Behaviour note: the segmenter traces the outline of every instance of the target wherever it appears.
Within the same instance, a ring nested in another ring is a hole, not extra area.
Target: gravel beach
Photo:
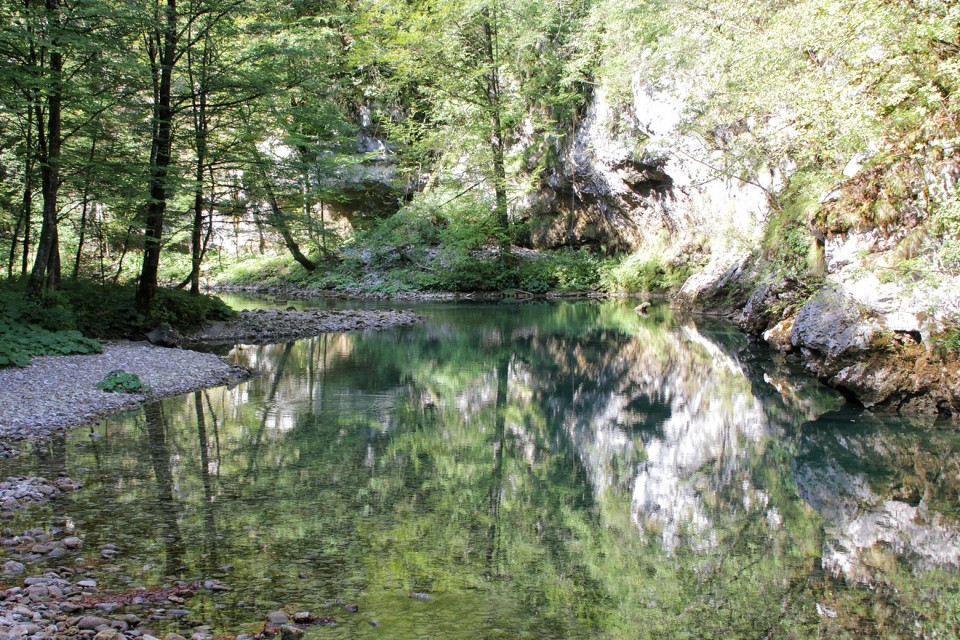
[[[104,416],[148,401],[204,388],[237,382],[250,376],[245,369],[229,364],[217,355],[189,350],[154,346],[146,342],[106,342],[103,354],[36,357],[28,368],[0,368],[0,459],[17,455],[12,443],[25,440],[40,440],[58,431],[92,422]],[[181,337],[186,346],[240,343],[253,344],[273,343],[333,332],[381,328],[414,323],[421,318],[412,312],[391,310],[295,311],[243,311],[236,321],[214,323],[197,332]],[[111,393],[97,389],[95,385],[116,369],[135,374],[150,388],[150,393]]]
[[[52,356],[36,357],[28,368],[0,368],[0,457],[11,456],[10,444],[17,441],[42,439],[57,431],[91,422],[103,416],[153,399],[185,393],[200,388],[220,385],[238,381],[250,375],[245,369],[233,366],[214,354],[152,346],[145,342],[105,342],[103,353],[94,355]],[[97,389],[95,385],[116,368],[135,374],[150,388],[150,394],[111,393]]]

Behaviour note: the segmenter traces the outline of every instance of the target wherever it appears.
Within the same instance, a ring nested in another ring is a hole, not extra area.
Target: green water
[[[960,553],[960,440],[954,424],[881,418],[845,405],[837,395],[760,350],[728,326],[677,317],[662,308],[640,318],[626,301],[417,306],[424,322],[395,330],[329,335],[286,344],[236,347],[228,357],[262,372],[248,383],[171,398],[69,434],[5,465],[5,473],[66,473],[86,486],[63,500],[19,512],[9,526],[48,528],[62,522],[86,540],[82,555],[104,591],[215,577],[231,591],[189,598],[187,620],[156,623],[152,628],[187,633],[189,619],[226,634],[250,631],[274,609],[335,616],[339,626],[310,628],[307,638],[367,638],[914,637],[952,637],[960,610],[956,570]],[[323,605],[337,599],[360,605],[358,614]],[[112,561],[99,558],[99,548],[111,542],[121,550]],[[411,599],[410,592],[428,593],[431,600]]]

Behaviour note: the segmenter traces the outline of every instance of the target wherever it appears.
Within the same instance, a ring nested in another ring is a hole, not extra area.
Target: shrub
[[[102,351],[102,347],[98,341],[86,338],[77,331],[51,331],[38,325],[10,319],[7,315],[0,313],[0,367],[13,366],[29,366],[32,356],[83,354],[98,353]]]
[[[117,369],[109,372],[106,377],[95,385],[97,388],[107,392],[128,393],[149,393],[150,389],[149,386],[145,385],[136,374],[126,372],[122,369]]]
[[[685,264],[666,260],[658,255],[633,254],[618,261],[601,266],[601,286],[608,291],[637,292],[660,292],[678,289],[692,273],[691,267]]]

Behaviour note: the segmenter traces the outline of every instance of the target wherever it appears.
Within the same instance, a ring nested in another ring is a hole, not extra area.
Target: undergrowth
[[[95,338],[128,338],[141,339],[145,320],[135,309],[135,285],[103,285],[82,281],[65,281],[59,290],[45,293],[40,299],[27,295],[26,284],[19,279],[0,282],[0,366],[27,366],[33,356],[97,353],[103,349]],[[211,296],[192,296],[185,291],[162,289],[157,292],[155,323],[166,322],[178,329],[190,329],[210,320],[221,320],[236,317],[236,313],[218,298]]]

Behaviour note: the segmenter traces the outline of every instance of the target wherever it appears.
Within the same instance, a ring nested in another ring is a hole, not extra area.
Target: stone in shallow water
[[[300,640],[305,634],[304,630],[294,626],[288,625],[283,625],[280,630],[282,640]]]
[[[271,625],[280,626],[289,623],[289,617],[284,613],[279,611],[275,611],[268,614],[267,618]]]

